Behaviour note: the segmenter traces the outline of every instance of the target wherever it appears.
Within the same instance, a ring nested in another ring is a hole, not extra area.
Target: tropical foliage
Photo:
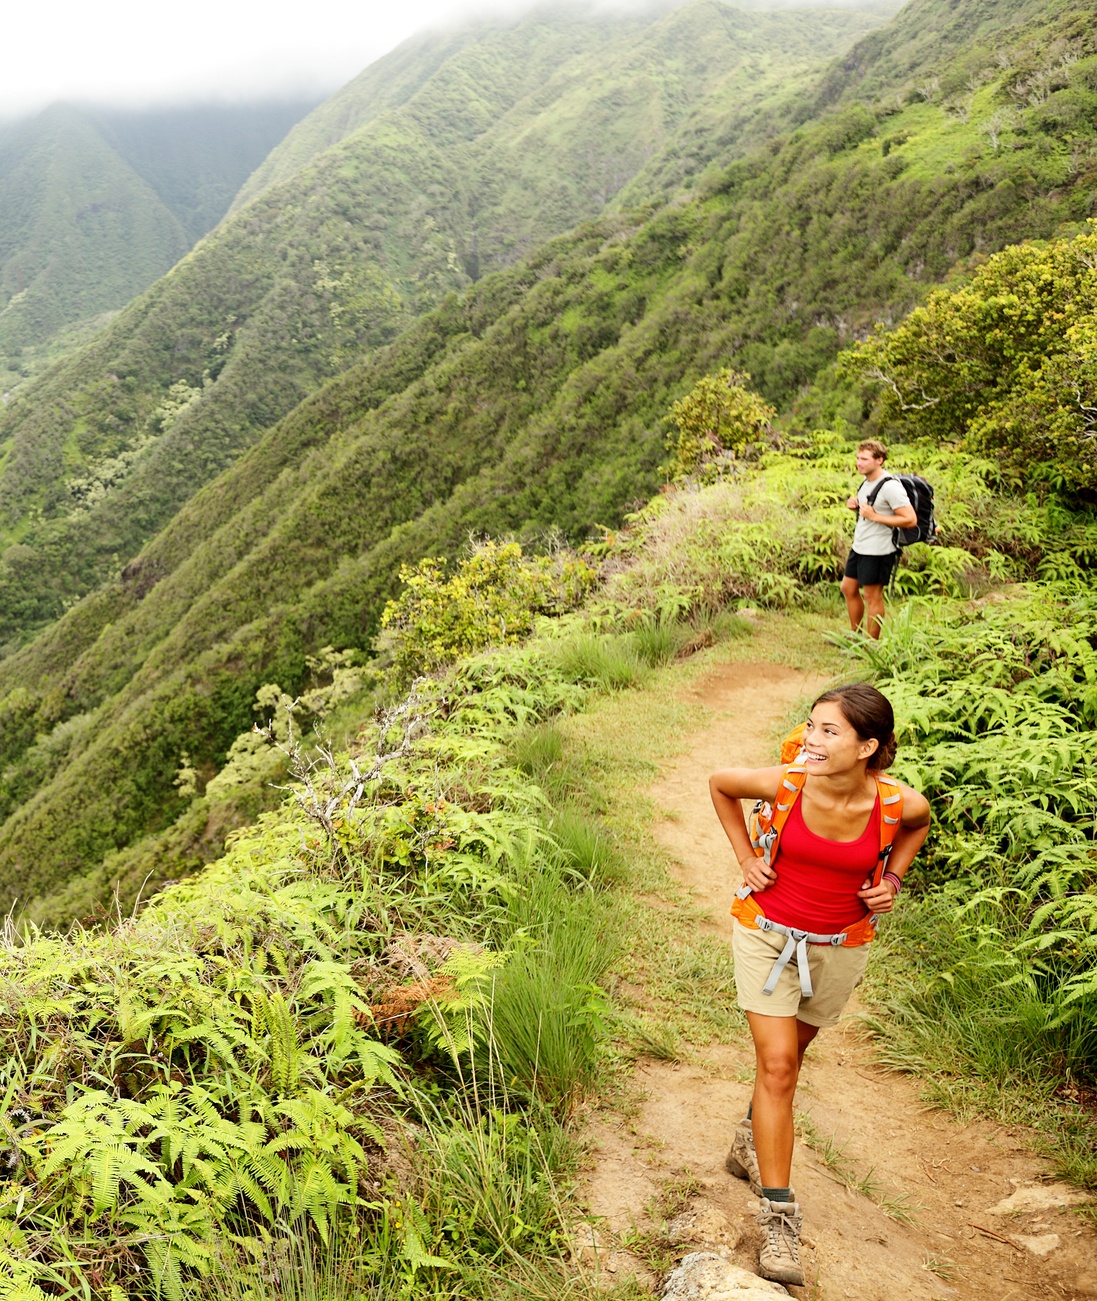
[[[1089,1185],[1097,1181],[1094,1126],[1080,1102],[1097,1079],[1097,878],[1094,866],[1094,829],[1097,819],[1091,757],[1097,723],[1097,607],[1087,578],[1034,584],[972,604],[914,600],[891,620],[886,638],[867,657],[903,723],[899,773],[929,795],[937,824],[915,878],[920,891],[900,917],[910,978],[880,995],[891,1013],[882,1030],[898,1043],[896,1058],[941,1080],[940,1095],[993,1105],[1027,1120],[1042,1107],[1056,1122],[1043,1121],[1063,1170]]]
[[[504,1272],[520,1258],[563,1250],[565,1221],[553,1179],[571,1158],[562,1122],[593,1080],[607,1029],[599,981],[614,952],[614,916],[598,872],[551,832],[551,804],[507,755],[510,741],[606,685],[570,674],[558,638],[463,662],[445,681],[422,682],[363,732],[349,756],[308,759],[281,728],[294,769],[294,795],[236,841],[224,859],[197,879],[168,888],[140,916],[103,931],[8,938],[1,1017],[7,1179],[0,1203],[0,1260],[22,1290],[0,1295],[155,1296],[181,1301],[232,1257],[239,1278],[263,1255],[275,1226],[293,1223],[301,1234],[356,1240],[357,1264],[392,1283],[391,1295],[415,1295],[419,1271],[441,1271],[434,1296],[470,1295],[466,1272],[487,1264]],[[420,1162],[430,1163],[429,1182],[402,1163],[396,1117],[411,1113],[425,1125]],[[440,1073],[433,1095],[423,1093],[404,1061]]]
[[[1089,233],[1043,245],[1015,245],[989,258],[963,287],[938,290],[893,331],[880,330],[845,359],[845,369],[873,381],[879,392],[879,420],[903,432],[911,431],[997,459],[1022,484],[1038,478],[1087,495],[1097,487],[1097,222],[1091,222]]]
[[[578,606],[597,581],[597,571],[582,559],[566,555],[525,557],[517,542],[501,544],[487,539],[458,564],[456,572],[447,579],[441,559],[422,559],[416,567],[402,567],[399,575],[404,590],[382,610],[379,649],[392,655],[393,667],[402,681],[488,646],[520,643],[530,635],[538,614],[558,614]]]

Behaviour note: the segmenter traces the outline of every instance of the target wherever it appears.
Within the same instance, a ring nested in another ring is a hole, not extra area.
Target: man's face
[[[874,455],[871,451],[864,449],[859,449],[856,456],[856,464],[857,472],[863,477],[868,477],[883,465],[883,460]]]

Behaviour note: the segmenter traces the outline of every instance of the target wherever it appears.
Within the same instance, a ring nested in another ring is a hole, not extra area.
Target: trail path
[[[807,1285],[791,1294],[820,1301],[918,1301],[949,1298],[1019,1301],[1097,1297],[1097,1234],[1066,1206],[1081,1195],[1047,1181],[1048,1171],[1019,1135],[990,1123],[962,1124],[921,1104],[915,1079],[879,1067],[853,1016],[854,1008],[840,1026],[821,1034],[808,1052],[796,1102],[820,1135],[846,1145],[844,1159],[862,1175],[873,1169],[886,1194],[902,1194],[913,1209],[914,1224],[899,1223],[872,1200],[837,1183],[814,1151],[797,1141],[792,1179],[805,1212]],[[734,1126],[748,1103],[753,1057],[745,1031],[741,1043],[711,1043],[679,1064],[647,1060],[639,1068],[639,1110],[626,1117],[601,1115],[594,1123],[595,1160],[581,1193],[598,1224],[600,1275],[609,1283],[634,1268],[654,1292],[662,1280],[619,1246],[637,1233],[664,1233],[652,1201],[669,1181],[694,1177],[693,1218],[676,1226],[677,1254],[722,1246],[728,1259],[753,1271],[757,1265],[756,1203],[745,1183],[726,1175],[722,1164]],[[650,791],[657,806],[667,814],[656,834],[673,858],[677,878],[710,913],[706,926],[730,938],[728,907],[738,885],[728,847],[707,800],[707,776],[718,767],[772,763],[774,729],[795,702],[819,685],[797,671],[769,664],[721,664],[686,690],[711,711],[711,721],[690,738]]]

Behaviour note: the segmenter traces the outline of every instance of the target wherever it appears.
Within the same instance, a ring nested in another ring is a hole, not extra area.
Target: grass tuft
[[[561,869],[566,875],[583,883],[595,886],[618,884],[627,878],[627,869],[620,854],[607,834],[590,815],[574,805],[566,805],[554,810],[547,828],[556,848]]]
[[[635,634],[625,638],[586,632],[577,632],[560,642],[556,650],[558,670],[565,679],[606,691],[619,691],[639,686],[646,680],[649,670],[631,639]]]

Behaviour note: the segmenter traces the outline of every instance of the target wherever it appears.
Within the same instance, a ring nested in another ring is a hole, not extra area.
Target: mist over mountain
[[[297,98],[270,102],[199,104],[179,106],[152,106],[138,110],[88,106],[82,111],[114,151],[145,181],[178,220],[191,244],[210,231],[225,215],[242,185],[292,127],[316,107],[315,100]]]
[[[161,275],[222,218],[239,186],[282,136],[313,105],[296,101],[265,104],[201,106],[133,111],[56,104],[33,117],[0,128],[0,349],[17,371],[25,349],[45,344],[63,329],[122,307]]]

